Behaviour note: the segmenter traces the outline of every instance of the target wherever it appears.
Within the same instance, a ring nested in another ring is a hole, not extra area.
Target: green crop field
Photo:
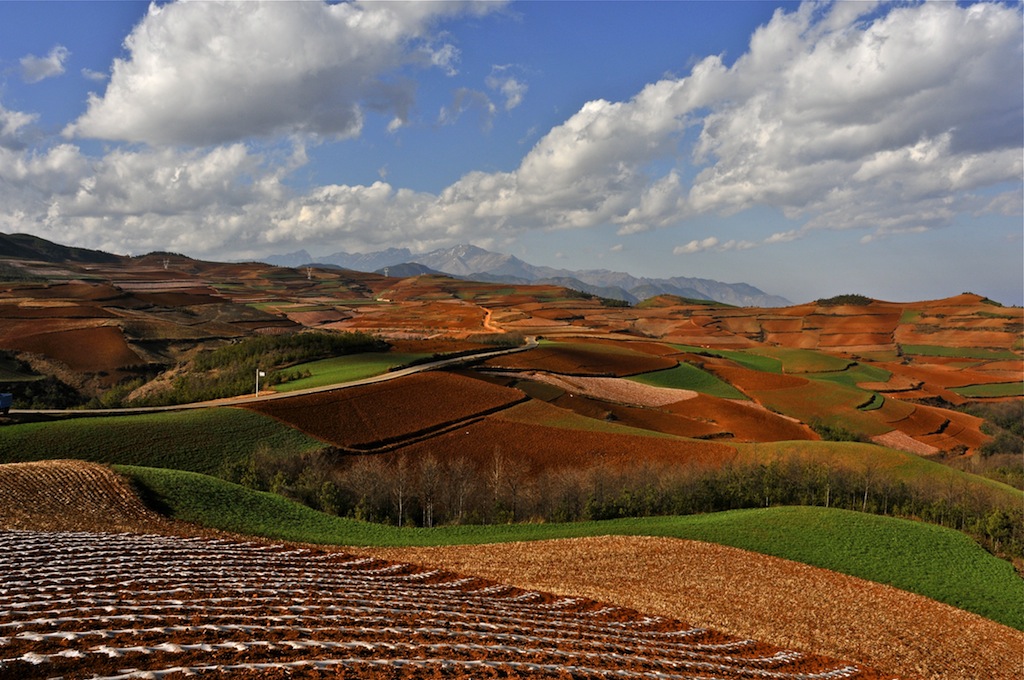
[[[683,352],[708,355],[728,359],[740,365],[750,369],[772,373],[783,373],[783,362],[773,357],[743,351],[710,349],[694,346],[672,344],[671,346]]]
[[[817,380],[827,380],[855,388],[860,383],[867,383],[876,382],[883,383],[888,381],[892,375],[890,371],[873,366],[858,363],[841,371],[820,373],[806,377]]]
[[[119,466],[118,471],[131,477],[149,501],[177,519],[227,531],[284,540],[323,544],[381,546],[475,544],[621,534],[675,537],[719,543],[810,564],[908,590],[1024,630],[1024,609],[1006,604],[1024,601],[1024,584],[1010,564],[987,553],[966,536],[953,530],[911,521],[818,507],[781,507],[680,517],[640,518],[566,524],[523,524],[457,526],[428,529],[378,525],[327,515],[269,493],[259,492],[195,473]]]
[[[195,471],[210,474],[219,470],[224,464],[246,459],[259,445],[284,454],[316,450],[324,444],[268,417],[248,410],[229,408],[214,408],[136,415],[79,417],[50,422],[9,425],[0,428],[0,462],[17,462],[56,459],[78,459],[102,463],[130,464]]]
[[[951,389],[951,391],[966,397],[986,398],[1003,397],[1017,397],[1024,396],[1024,381],[1016,382],[984,384],[966,386]]]
[[[1020,507],[1024,502],[1024,493],[1008,485],[983,476],[972,474],[915,454],[868,443],[817,441],[786,441],[780,442],[744,443],[733,444],[738,453],[736,461],[740,463],[752,463],[772,461],[800,461],[816,464],[826,464],[858,474],[870,470],[872,474],[892,482],[912,482],[916,480],[929,480],[934,485],[946,488],[968,490],[973,494],[990,496],[995,504],[1008,507]]]
[[[756,396],[763,405],[782,414],[797,418],[806,423],[818,421],[829,425],[842,427],[849,430],[871,436],[890,431],[892,427],[868,411],[860,411],[857,407],[867,402],[872,393],[861,389],[823,380],[811,380],[807,385],[783,389],[758,391]]]
[[[274,390],[281,392],[286,392],[347,382],[380,375],[395,368],[432,355],[423,353],[372,352],[353,355],[348,355],[300,364],[286,369],[285,373],[300,372],[309,372],[310,376],[275,385]]]
[[[850,360],[810,350],[785,348],[768,348],[760,347],[748,353],[760,356],[764,356],[779,360],[782,364],[782,372],[794,374],[818,373],[842,371],[849,367],[852,362]]]
[[[910,355],[992,360],[1010,360],[1019,359],[1021,355],[1009,350],[992,349],[986,348],[950,347],[926,345],[901,345],[902,353]]]
[[[630,377],[631,380],[652,386],[692,390],[720,398],[749,400],[749,398],[734,387],[715,376],[695,366],[685,363],[680,363],[676,368],[661,370]]]

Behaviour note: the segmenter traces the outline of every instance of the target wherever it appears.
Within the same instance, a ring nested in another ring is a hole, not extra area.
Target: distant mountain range
[[[708,279],[686,277],[656,278],[636,277],[627,273],[604,270],[570,270],[532,265],[514,256],[490,251],[471,245],[461,245],[417,255],[404,247],[363,254],[335,253],[326,257],[314,258],[305,250],[264,258],[265,262],[278,266],[297,267],[308,265],[331,266],[361,271],[385,273],[392,276],[408,276],[434,272],[465,279],[500,283],[557,285],[608,298],[634,303],[662,294],[715,301],[738,306],[767,307],[787,306],[793,303],[783,297],[769,294],[747,283],[725,283]]]

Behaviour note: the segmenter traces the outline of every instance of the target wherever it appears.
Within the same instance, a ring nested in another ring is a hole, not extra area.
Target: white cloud
[[[81,71],[82,76],[87,79],[99,82],[106,81],[109,77],[108,73],[100,72],[87,68],[83,68]]]
[[[359,135],[367,108],[406,120],[414,99],[414,82],[394,76],[401,66],[414,64],[452,70],[458,51],[448,43],[434,47],[429,31],[440,18],[458,13],[488,11],[498,4],[428,3],[212,2],[152,4],[148,13],[124,42],[130,56],[115,60],[106,93],[89,97],[87,112],[65,130],[65,135],[148,143],[209,145],[287,133],[303,133],[335,138]]]
[[[696,211],[737,211],[756,205],[780,206],[790,218],[809,217],[809,227],[864,228],[882,221],[901,221],[923,211],[935,217],[934,225],[947,224],[956,207],[943,216],[930,207],[938,192],[960,201],[960,193],[1021,177],[1022,55],[1019,8],[984,3],[963,8],[949,2],[895,7],[865,26],[858,20],[857,3],[837,3],[818,24],[806,5],[794,14],[778,14],[752,38],[750,50],[722,77],[730,82],[731,96],[722,100],[704,120],[694,157],[707,167],[697,176],[688,198]]]
[[[451,106],[441,108],[438,117],[438,123],[442,125],[450,125],[455,123],[464,112],[472,110],[479,114],[482,129],[490,129],[496,111],[496,107],[487,95],[480,91],[467,88],[459,88],[454,92]]]
[[[371,249],[385,245],[427,248],[463,241],[508,240],[523,230],[615,226],[623,236],[651,229],[683,229],[696,216],[767,206],[781,211],[795,227],[765,236],[752,229],[745,239],[679,238],[675,254],[744,249],[802,238],[815,229],[855,228],[875,238],[951,225],[964,213],[1020,214],[1022,87],[1021,9],[1004,5],[936,3],[891,6],[875,14],[869,4],[802,5],[797,12],[780,11],[751,37],[750,50],[728,68],[718,56],[699,61],[687,76],[651,82],[626,102],[592,101],[539,139],[514,169],[501,172],[471,171],[435,195],[378,182],[368,186],[336,184],[298,191],[282,180],[307,160],[299,142],[286,164],[237,140],[283,132],[332,136],[358,135],[366,109],[390,113],[390,130],[403,126],[412,98],[412,84],[391,78],[404,63],[453,69],[458,54],[428,32],[442,13],[472,10],[433,3],[327,4],[315,3],[200,3],[153,7],[128,39],[129,59],[115,62],[109,86],[70,130],[80,135],[161,144],[222,144],[203,150],[120,150],[94,160],[70,144],[35,153],[15,153],[17,138],[35,116],[0,109],[0,201],[7,224],[38,223],[65,242],[137,252],[162,248],[226,257],[249,257],[289,247]],[[440,115],[444,123],[471,109],[490,121],[498,107],[485,92],[463,89]],[[521,80],[498,68],[486,84],[512,104]],[[688,147],[686,131],[696,132],[697,145]]]
[[[491,89],[500,92],[505,98],[505,110],[509,111],[519,106],[522,102],[528,90],[528,85],[515,76],[508,74],[514,68],[508,64],[499,66],[493,66],[491,72],[485,80],[486,85]]]
[[[22,112],[8,110],[0,104],[0,147],[11,148],[21,148],[24,144],[20,132],[38,119],[38,115]]]
[[[34,55],[28,55],[20,59],[20,71],[22,79],[28,83],[35,83],[45,79],[63,74],[65,70],[64,63],[70,54],[66,47],[57,44],[45,57],[38,57]]]
[[[719,245],[719,240],[715,237],[708,237],[701,240],[693,240],[682,246],[678,246],[673,249],[673,254],[677,255],[684,254],[691,254],[709,250]]]

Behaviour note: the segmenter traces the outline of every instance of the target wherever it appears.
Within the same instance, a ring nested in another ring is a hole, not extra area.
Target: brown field
[[[525,379],[552,385],[572,394],[578,394],[606,401],[643,407],[660,407],[697,396],[696,391],[652,386],[621,378],[597,377],[553,374],[540,371],[511,372],[508,377],[520,380]]]
[[[733,447],[713,442],[614,432],[597,425],[587,429],[579,429],[584,420],[555,406],[534,400],[423,441],[403,446],[392,455],[402,455],[414,460],[420,456],[430,454],[442,459],[453,457],[469,460],[479,468],[486,469],[496,455],[519,461],[525,474],[572,469],[584,469],[597,464],[612,466],[663,465],[693,465],[699,467],[718,467],[736,456]]]
[[[759,441],[815,440],[819,437],[806,425],[772,412],[756,404],[716,398],[708,395],[699,395],[694,399],[678,402],[668,407],[671,412],[699,420],[713,422],[724,431],[731,433],[736,441],[754,442]]]
[[[700,542],[644,537],[611,537],[441,548],[344,548],[342,553],[220,537],[216,542],[183,537],[213,534],[153,517],[120,478],[94,463],[60,462],[0,465],[0,562],[0,598],[35,599],[57,587],[68,593],[89,589],[80,611],[62,614],[38,606],[0,607],[0,674],[17,678],[91,677],[132,668],[149,671],[214,664],[238,665],[231,678],[319,677],[339,669],[352,678],[437,677],[439,652],[449,660],[444,677],[566,677],[568,665],[610,672],[629,669],[661,672],[678,677],[760,677],[766,666],[740,670],[752,654],[764,656],[782,648],[799,652],[775,660],[779,679],[832,670],[831,677],[975,680],[1016,678],[1024,648],[1024,634],[975,615],[900,590],[773,557]],[[731,671],[687,664],[723,661],[679,642],[649,644],[660,634],[699,627],[680,641],[727,644],[732,640],[757,640],[730,649]],[[156,532],[167,537],[124,534],[36,534],[40,531]],[[407,657],[422,660],[401,670],[370,666],[370,658],[385,664]],[[544,669],[509,664],[508,645],[531,652],[516,652],[515,661],[545,664]],[[682,660],[683,666],[644,666],[652,658]],[[317,670],[317,659],[350,659]],[[255,671],[253,663],[294,664]],[[476,647],[451,649],[469,635]],[[431,626],[431,630],[397,632],[403,626]],[[353,562],[353,554],[373,555],[373,561]],[[552,639],[538,628],[563,630]]]
[[[343,448],[368,450],[392,444],[460,423],[512,405],[526,398],[523,392],[456,374],[433,372],[412,375],[394,380],[357,387],[256,403],[248,406],[253,410],[266,414],[322,440]]]
[[[809,380],[802,377],[791,375],[770,373],[758,371],[735,365],[727,361],[710,361],[705,363],[705,369],[744,392],[779,390],[808,386]]]
[[[110,371],[125,367],[144,363],[137,353],[129,347],[120,329],[113,326],[99,326],[97,327],[73,329],[22,336],[16,340],[10,340],[5,343],[6,348],[44,355],[49,358],[61,362],[74,371],[91,372]]]
[[[676,366],[676,360],[626,349],[621,349],[603,344],[574,342],[544,346],[512,355],[490,359],[485,364],[490,368],[521,370],[535,370],[572,375],[615,376],[620,377],[669,368]]]
[[[0,529],[57,531],[147,531],[154,532],[171,530],[175,524],[146,508],[125,480],[106,467],[80,461],[56,460],[26,463],[9,463],[0,465]]]
[[[0,625],[13,633],[5,641],[1,667],[26,680],[50,677],[156,677],[197,674],[207,670],[239,677],[321,677],[326,674],[356,678],[502,677],[507,678],[630,675],[634,677],[719,678],[757,677],[767,672],[777,679],[854,678],[861,680],[890,677],[857,664],[777,647],[586,598],[561,596],[407,564],[298,547],[148,535],[17,532],[0,532],[3,549],[0,603],[16,605],[0,612]],[[48,608],[47,597],[54,587],[81,605],[69,610]]]
[[[699,625],[715,626],[734,634],[840,657],[854,658],[906,680],[1012,680],[1018,678],[1024,651],[1024,633],[917,595],[821,569],[724,546],[676,539],[613,536],[524,543],[428,548],[357,548],[352,550],[389,559],[405,560],[566,595],[579,594],[650,613],[680,617]]]

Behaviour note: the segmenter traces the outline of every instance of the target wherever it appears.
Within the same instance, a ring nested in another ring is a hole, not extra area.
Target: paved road
[[[424,363],[370,377],[352,381],[286,392],[269,392],[253,395],[167,406],[100,409],[11,409],[10,414],[70,416],[123,415],[242,405],[262,401],[287,398],[382,382],[417,373],[445,368],[535,348],[538,344],[535,337],[527,337],[524,346],[507,349],[487,351]]]

